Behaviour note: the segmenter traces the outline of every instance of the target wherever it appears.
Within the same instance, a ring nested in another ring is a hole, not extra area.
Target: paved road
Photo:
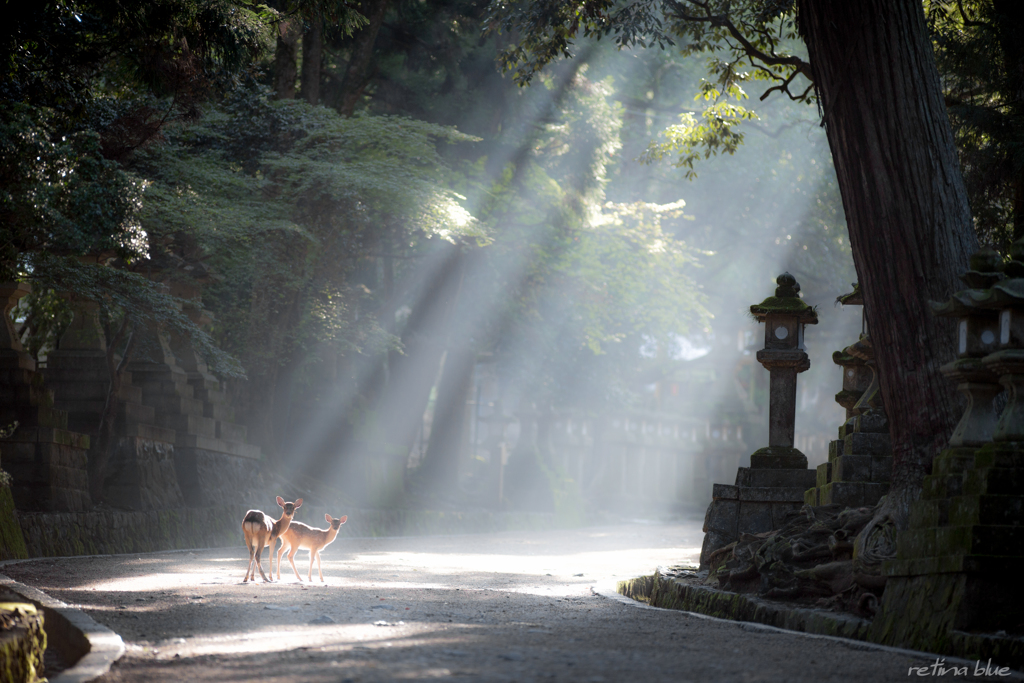
[[[656,566],[696,561],[702,536],[697,520],[678,524],[632,524],[578,530],[433,537],[339,539],[323,553],[326,582],[299,583],[286,560],[281,582],[242,584],[246,555],[242,548],[127,556],[48,559],[5,566],[6,574],[84,610],[123,637],[129,650],[102,682],[256,681],[363,682],[416,680],[529,681],[906,681],[909,669],[930,663],[903,653],[879,650],[860,644],[763,630],[749,625],[705,619],[679,612],[641,608],[599,595],[592,589],[618,579],[651,572]],[[306,551],[297,555],[297,566],[305,578]]]

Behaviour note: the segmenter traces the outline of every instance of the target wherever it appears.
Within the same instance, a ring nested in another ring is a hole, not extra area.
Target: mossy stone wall
[[[7,485],[0,485],[0,560],[19,559],[27,558],[28,554],[22,532],[14,506],[11,490]]]

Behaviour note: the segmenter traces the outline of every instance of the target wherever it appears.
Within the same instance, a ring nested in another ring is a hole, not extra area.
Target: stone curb
[[[879,651],[902,655],[916,659],[932,661],[942,659],[950,666],[973,666],[975,661],[957,657],[901,648],[836,636],[786,629],[750,621],[723,618],[680,609],[671,609],[649,605],[618,593],[618,586],[620,582],[630,581],[636,578],[631,576],[598,583],[592,587],[592,591],[597,595],[634,608],[680,613],[696,618],[715,622],[735,624],[740,629],[765,633],[788,634],[813,639],[820,639],[835,642],[855,650]],[[1012,670],[1010,675],[1000,678],[1000,680],[1024,683],[1024,673]]]
[[[41,608],[44,614],[44,629],[47,635],[48,647],[55,647],[66,662],[75,662],[72,666],[50,679],[49,683],[84,683],[105,674],[114,662],[125,653],[125,646],[120,636],[95,621],[84,612],[55,599],[36,589],[15,581],[0,573],[0,584]]]

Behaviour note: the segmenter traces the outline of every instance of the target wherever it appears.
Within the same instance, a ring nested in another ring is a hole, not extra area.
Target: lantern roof
[[[843,305],[864,305],[863,294],[858,281],[854,283],[852,283],[853,290],[851,292],[839,296],[836,301]]]
[[[768,315],[773,314],[796,316],[799,322],[805,324],[817,324],[817,314],[814,308],[808,305],[801,300],[799,295],[800,285],[792,275],[787,272],[776,277],[777,286],[775,295],[767,298],[759,304],[750,306],[751,313],[758,322],[765,322]]]

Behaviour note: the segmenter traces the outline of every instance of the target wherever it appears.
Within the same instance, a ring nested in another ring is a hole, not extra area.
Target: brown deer
[[[341,525],[347,521],[347,515],[340,518],[332,518],[329,514],[325,514],[325,519],[329,525],[329,529],[321,529],[313,528],[300,522],[293,522],[280,537],[282,542],[278,555],[277,563],[278,567],[277,579],[280,580],[282,555],[287,548],[288,552],[288,559],[298,580],[302,581],[294,562],[294,556],[299,549],[308,549],[310,553],[308,578],[311,582],[311,575],[314,558],[316,559],[320,580],[325,581],[322,572],[320,551],[335,540]]]
[[[282,497],[277,496],[277,503],[283,510],[281,517],[275,521],[262,511],[258,510],[249,510],[244,517],[242,525],[246,546],[250,553],[249,563],[243,583],[255,578],[255,570],[259,569],[264,582],[272,582],[268,579],[261,566],[261,556],[264,547],[269,546],[270,573],[273,578],[273,557],[276,541],[289,527],[295,512],[302,504],[302,498],[298,499],[294,502],[285,502]]]

